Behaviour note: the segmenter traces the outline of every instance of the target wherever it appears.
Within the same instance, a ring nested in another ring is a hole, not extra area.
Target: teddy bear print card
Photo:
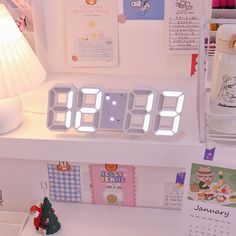
[[[180,236],[236,236],[236,225],[234,221],[236,217],[236,168],[228,167],[212,163],[206,162],[202,164],[192,163],[187,174],[181,215]]]
[[[110,164],[101,165],[99,164],[90,165],[90,173],[92,193],[93,203],[98,204],[104,204],[126,206],[135,206],[135,176],[134,178],[135,171],[133,166]]]

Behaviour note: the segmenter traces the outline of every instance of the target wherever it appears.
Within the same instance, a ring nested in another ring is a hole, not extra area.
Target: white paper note
[[[118,10],[118,4],[116,0],[67,0],[66,18],[67,40],[67,55],[68,61],[70,66],[95,67],[109,67],[118,65],[118,24],[117,20]]]
[[[167,41],[168,52],[174,54],[187,54],[198,53],[199,44],[200,28],[200,20],[203,13],[203,5],[202,0],[169,0],[165,2],[165,7],[167,30],[167,38],[166,43]]]

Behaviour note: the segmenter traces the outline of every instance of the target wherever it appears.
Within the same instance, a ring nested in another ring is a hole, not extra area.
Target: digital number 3
[[[180,120],[180,113],[182,112],[184,101],[184,95],[182,92],[178,91],[163,91],[160,96],[157,105],[156,113],[157,111],[156,117],[154,123],[154,131],[155,135],[160,136],[172,136],[178,132]]]

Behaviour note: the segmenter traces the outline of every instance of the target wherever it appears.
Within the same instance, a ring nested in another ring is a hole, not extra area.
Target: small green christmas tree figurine
[[[48,199],[49,198],[45,197],[42,206],[42,214],[41,219],[40,221],[41,225],[45,227],[46,233],[47,235],[56,233],[61,227],[61,225],[59,221],[58,222],[58,218],[55,214],[55,212],[53,208],[52,210],[52,205]]]

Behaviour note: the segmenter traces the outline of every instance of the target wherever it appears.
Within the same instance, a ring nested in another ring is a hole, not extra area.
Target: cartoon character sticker
[[[184,0],[176,0],[176,6],[180,9],[186,11],[192,10],[193,6],[190,1]]]
[[[136,7],[138,8],[145,14],[150,7],[151,9],[151,5],[149,0],[135,0],[131,2],[131,7]]]
[[[213,173],[210,167],[200,167],[197,172],[198,173],[196,173],[199,180],[199,189],[209,189],[210,187],[210,185],[213,179]]]
[[[94,5],[97,4],[97,0],[86,0],[86,4],[90,5]]]
[[[236,77],[231,76],[227,75],[224,75],[223,78],[223,82],[221,88],[217,97],[218,102],[218,106],[234,108],[236,108]]]
[[[71,169],[71,164],[70,166],[69,162],[65,161],[59,161],[58,165],[56,167],[57,170],[60,171],[70,171]]]
[[[124,14],[126,18],[126,20],[141,20],[139,19],[146,20],[164,20],[164,11],[165,1],[163,0],[123,0]]]

